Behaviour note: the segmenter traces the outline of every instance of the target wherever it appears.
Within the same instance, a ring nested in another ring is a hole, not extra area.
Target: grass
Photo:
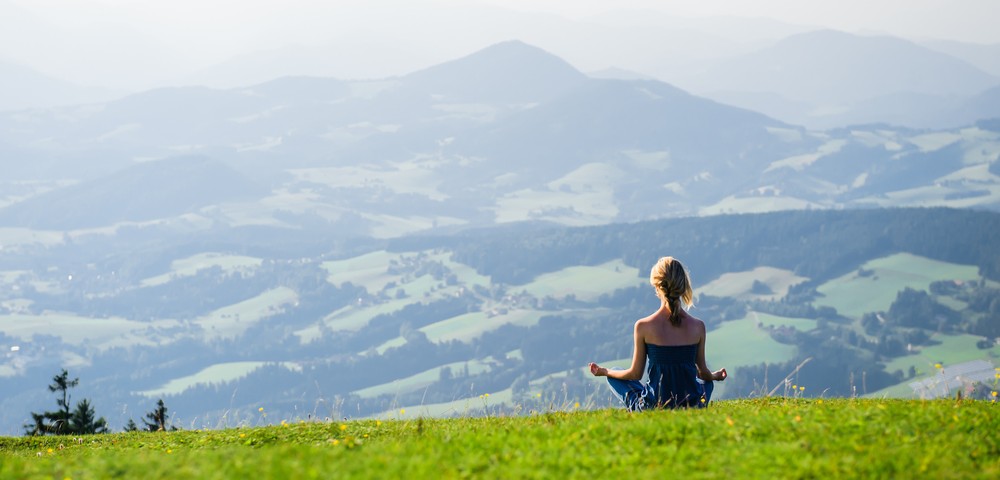
[[[279,287],[267,291],[247,300],[218,309],[204,316],[198,318],[194,322],[204,330],[203,337],[207,339],[226,338],[236,338],[259,321],[282,312],[286,305],[293,304],[298,301],[298,294],[293,290],[287,287]]]
[[[749,271],[724,274],[700,288],[698,293],[721,297],[733,297],[745,300],[757,299],[762,300],[778,300],[786,295],[790,286],[803,282],[809,278],[797,276],[792,271],[769,267],[758,267]],[[753,294],[752,288],[755,281],[761,282],[769,287],[772,293],[768,294]]]
[[[569,267],[553,272],[539,275],[535,280],[523,285],[511,286],[510,290],[514,292],[525,291],[537,297],[551,296],[558,298],[563,298],[571,294],[581,301],[596,301],[601,295],[611,293],[618,289],[646,285],[648,281],[636,273],[636,268],[628,266],[622,260],[618,259],[595,266],[577,266]]]
[[[762,363],[779,363],[792,359],[795,355],[797,348],[793,345],[782,344],[774,340],[766,330],[757,327],[757,321],[754,317],[755,313],[751,312],[749,316],[739,320],[724,322],[717,328],[708,333],[705,346],[706,352],[706,360],[711,368],[716,369],[724,367],[728,369],[741,365],[750,365]]]
[[[1000,473],[1000,405],[990,402],[767,398],[717,402],[705,410],[661,411],[632,414],[617,409],[565,412],[542,412],[521,416],[460,417],[451,419],[367,420],[344,422],[295,422],[274,426],[208,431],[146,432],[77,437],[0,437],[0,478],[206,478],[468,478],[662,478],[665,473],[682,478],[830,478],[853,477],[908,478],[996,478]]]
[[[141,286],[153,286],[165,284],[176,278],[196,275],[200,270],[217,266],[228,272],[244,270],[251,270],[261,265],[263,260],[259,258],[237,255],[231,255],[216,253],[204,252],[182,259],[174,260],[168,273],[146,279],[141,282]]]
[[[861,267],[872,274],[862,276],[855,272],[850,273],[819,286],[816,290],[824,296],[813,302],[818,306],[830,306],[837,309],[838,313],[853,318],[860,318],[862,314],[869,312],[887,311],[899,292],[908,287],[920,290],[927,290],[932,282],[939,280],[974,280],[979,278],[977,267],[943,262],[905,253],[899,253],[868,262]]]
[[[243,361],[239,362],[230,362],[214,364],[207,367],[194,374],[170,380],[159,388],[135,393],[151,398],[180,394],[187,389],[200,385],[206,385],[219,384],[235,380],[244,377],[255,370],[268,364],[268,362],[254,361]],[[278,363],[290,370],[300,370],[301,366],[292,362]]]

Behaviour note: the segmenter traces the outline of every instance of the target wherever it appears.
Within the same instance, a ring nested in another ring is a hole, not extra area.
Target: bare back
[[[680,315],[681,321],[679,326],[672,325],[669,319],[669,312],[663,308],[653,314],[640,320],[638,327],[646,343],[664,346],[692,345],[702,341],[705,330],[704,322],[682,311]]]

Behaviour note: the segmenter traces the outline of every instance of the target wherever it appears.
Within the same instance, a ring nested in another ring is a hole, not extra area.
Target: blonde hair
[[[671,309],[670,320],[673,325],[680,325],[681,301],[685,307],[690,308],[693,304],[693,291],[689,277],[684,267],[678,259],[668,256],[660,258],[652,268],[650,274],[650,284],[654,287],[657,297]]]

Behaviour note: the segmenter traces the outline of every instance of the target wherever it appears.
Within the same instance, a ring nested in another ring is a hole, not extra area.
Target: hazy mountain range
[[[961,128],[932,131],[878,125],[816,132],[748,110],[717,103],[655,80],[592,79],[553,54],[513,40],[405,76],[367,82],[293,76],[235,90],[194,87],[158,89],[100,104],[11,112],[0,116],[0,160],[5,173],[0,225],[60,230],[109,226],[119,222],[178,221],[201,224],[294,226],[301,221],[328,223],[332,228],[360,235],[390,236],[442,226],[477,226],[525,220],[584,225],[696,214],[784,209],[933,205],[996,208],[1000,128],[996,121],[968,122]],[[980,119],[1000,117],[994,88],[966,107]],[[124,208],[122,192],[159,191],[149,209]],[[956,91],[989,81],[987,75],[945,84]]]

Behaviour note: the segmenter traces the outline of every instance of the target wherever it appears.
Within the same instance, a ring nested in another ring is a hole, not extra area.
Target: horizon
[[[584,72],[616,67],[614,51],[629,48],[628,44],[606,44],[606,52],[579,51],[560,43],[558,36],[567,32],[581,36],[607,31],[613,43],[615,30],[635,26],[666,31],[694,30],[729,43],[727,47],[748,50],[797,32],[827,28],[862,35],[891,35],[913,41],[949,41],[976,44],[1000,44],[1000,31],[989,27],[1000,11],[1000,4],[982,0],[964,1],[957,5],[943,0],[890,1],[872,5],[859,1],[834,3],[770,0],[749,5],[736,1],[699,2],[632,0],[610,4],[594,0],[580,2],[469,0],[380,1],[376,2],[296,0],[289,2],[220,0],[206,4],[189,0],[143,6],[124,0],[0,0],[1,25],[0,62],[26,66],[51,77],[80,85],[134,92],[163,86],[196,85],[231,87],[240,74],[253,79],[309,74],[349,79],[373,79],[401,75],[457,58],[502,41],[516,39],[537,46],[563,58]],[[693,45],[692,59],[719,54],[715,46]],[[315,65],[317,57],[330,59],[329,65]]]

